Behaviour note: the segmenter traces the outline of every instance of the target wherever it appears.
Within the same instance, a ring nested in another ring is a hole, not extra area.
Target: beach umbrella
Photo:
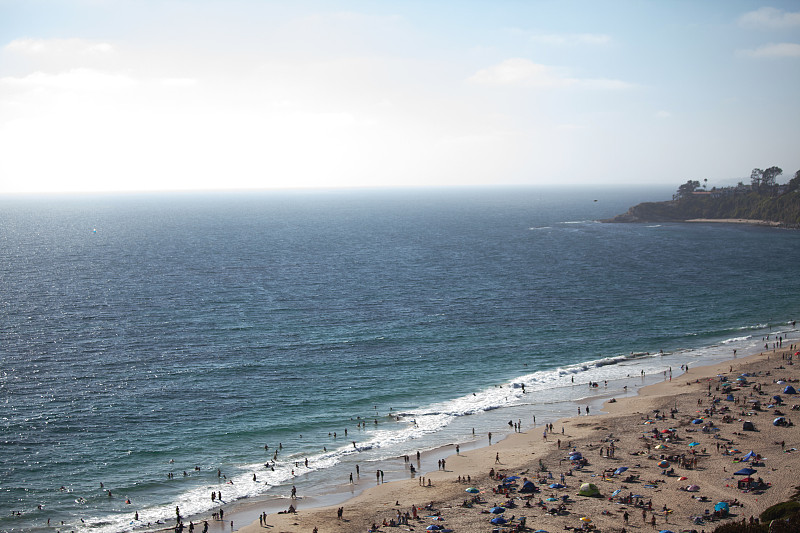
[[[686,490],[690,492],[696,492],[700,490],[700,487],[697,485],[691,485],[687,487]]]
[[[668,461],[664,460],[663,460],[658,463],[658,467],[665,468],[670,466],[670,464]]]
[[[688,444],[690,445],[688,446],[692,447],[696,446],[700,444],[699,442],[694,441]]]
[[[749,461],[755,458],[757,456],[756,455],[752,450],[742,458],[742,461]]]
[[[426,530],[431,531],[436,531],[444,529],[443,526],[434,524],[427,526]]]
[[[746,467],[735,472],[734,475],[740,475],[749,476],[753,474],[757,473],[757,470],[747,467]]]
[[[553,497],[549,497],[545,500],[547,501],[552,502],[558,501],[558,499]]]
[[[505,508],[497,506],[490,509],[490,512],[494,514],[502,514],[505,510]]]
[[[729,511],[729,504],[726,502],[717,502],[719,503],[715,504],[714,510],[717,511]]]
[[[669,530],[663,530],[659,531],[659,533],[674,533],[673,531]]]
[[[592,521],[589,517],[583,516],[585,517],[581,517],[580,520],[586,523],[590,523]]]
[[[683,481],[689,479],[685,476],[682,476],[678,478],[679,481]]]
[[[656,446],[655,445],[655,449],[661,450],[662,449],[667,449],[667,446],[663,445],[664,444],[660,444]]]
[[[545,530],[541,529],[534,531],[534,533],[550,533]]]
[[[549,488],[556,489],[564,488],[564,485],[563,485],[559,483],[554,483],[549,485]]]
[[[613,493],[612,491],[611,497],[614,497],[618,495],[622,490],[623,489],[616,489]]]
[[[618,468],[613,472],[615,473],[613,474],[618,475],[628,470],[628,467],[623,466]]]
[[[520,477],[518,476],[508,476],[510,477],[506,477],[505,480],[512,481],[520,479]]]
[[[480,491],[479,489],[472,487],[466,489],[466,492],[476,494],[474,493],[479,493]]]
[[[773,425],[778,426],[784,424],[785,424],[785,418],[783,417],[778,417],[773,420]]]
[[[501,524],[505,524],[507,521],[506,519],[501,516],[498,516],[490,520],[490,522],[497,525]]]
[[[692,424],[702,424],[703,422],[703,420],[698,418],[699,419],[696,419],[692,420]]]

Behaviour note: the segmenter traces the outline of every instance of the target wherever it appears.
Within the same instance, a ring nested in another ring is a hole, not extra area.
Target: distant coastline
[[[626,212],[609,219],[599,221],[609,223],[711,222],[745,224],[796,229],[800,228],[800,189],[788,186],[781,186],[754,188],[733,187],[721,189],[701,190],[696,189],[697,182],[690,182],[681,186],[671,200],[660,202],[646,202],[635,205]]]

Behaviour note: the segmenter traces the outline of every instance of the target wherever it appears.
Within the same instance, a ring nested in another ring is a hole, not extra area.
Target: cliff
[[[700,219],[721,220],[734,219],[760,221],[772,223],[785,227],[800,228],[800,191],[793,191],[777,196],[753,192],[742,194],[714,195],[687,195],[673,201],[642,203],[632,207],[626,213],[601,221],[615,223],[648,222],[679,222]]]

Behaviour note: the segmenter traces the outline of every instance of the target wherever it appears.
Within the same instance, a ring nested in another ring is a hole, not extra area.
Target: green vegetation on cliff
[[[658,222],[683,221],[697,219],[740,219],[766,221],[789,227],[800,227],[800,171],[785,185],[777,185],[774,180],[774,175],[780,175],[780,169],[773,167],[764,172],[754,168],[752,184],[748,186],[740,183],[737,187],[715,188],[710,190],[700,189],[698,181],[690,181],[680,186],[676,195],[670,201],[642,203],[633,207],[626,213],[605,221],[608,222]],[[768,185],[764,184],[765,175],[771,176]]]

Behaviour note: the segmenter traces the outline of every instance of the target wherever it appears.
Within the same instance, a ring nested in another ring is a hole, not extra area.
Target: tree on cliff
[[[772,187],[776,185],[776,178],[784,173],[778,166],[773,166],[763,171],[761,182],[762,186],[767,187]]]
[[[794,176],[788,183],[787,191],[790,192],[800,189],[800,170],[794,173]]]
[[[689,180],[684,184],[680,185],[677,192],[679,197],[688,196],[693,192],[700,187],[700,182],[696,180],[695,181]]]
[[[758,168],[754,168],[751,172],[751,185],[754,190],[758,190],[761,184],[762,179],[764,171]]]

